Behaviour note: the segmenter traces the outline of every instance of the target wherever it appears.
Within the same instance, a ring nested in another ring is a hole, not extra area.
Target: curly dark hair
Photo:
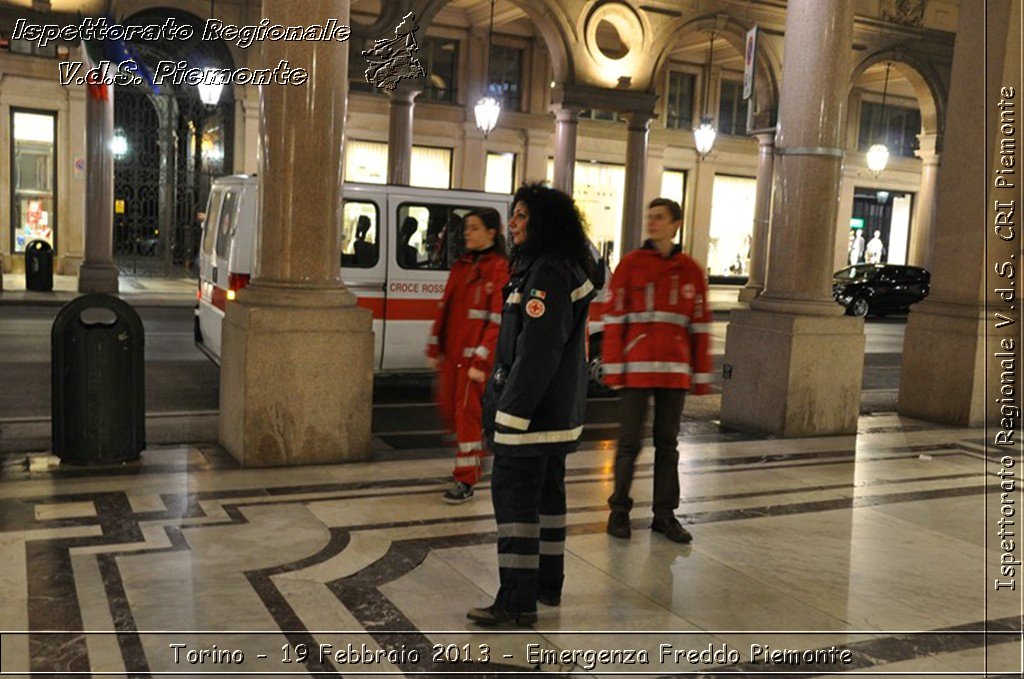
[[[578,263],[589,273],[593,267],[593,259],[590,252],[585,223],[573,199],[565,193],[540,183],[522,185],[515,194],[512,205],[522,202],[526,205],[530,215],[527,225],[527,239],[522,245],[513,247],[513,259],[520,257],[532,258],[542,255],[552,255]]]

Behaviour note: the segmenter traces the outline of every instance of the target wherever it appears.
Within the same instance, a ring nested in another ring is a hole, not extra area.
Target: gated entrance
[[[114,261],[122,273],[133,276],[196,277],[202,220],[212,178],[231,173],[234,121],[234,97],[231,85],[225,85],[218,104],[209,107],[201,101],[196,86],[164,84],[157,93],[147,86],[117,86],[114,98],[115,128],[114,161]],[[187,61],[190,67],[234,68],[230,54],[221,41],[203,41],[196,38],[189,41],[143,42],[131,44],[143,62],[152,69],[159,60]],[[202,20],[190,14],[164,9],[152,9],[129,18],[133,24],[160,23],[172,16],[179,23],[189,22],[198,28],[193,33],[200,36]]]

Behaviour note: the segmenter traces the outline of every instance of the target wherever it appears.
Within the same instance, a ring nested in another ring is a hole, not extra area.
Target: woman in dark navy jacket
[[[540,184],[524,186],[515,194],[509,228],[514,247],[511,278],[506,285],[494,372],[485,392],[484,427],[494,455],[491,491],[498,531],[499,592],[492,606],[469,610],[468,618],[482,625],[526,625],[537,620],[537,602],[556,607],[560,602],[563,577],[566,502],[564,478],[566,454],[576,449],[583,427],[588,377],[586,354],[588,306],[596,293],[592,279],[596,270],[579,212],[569,195]]]

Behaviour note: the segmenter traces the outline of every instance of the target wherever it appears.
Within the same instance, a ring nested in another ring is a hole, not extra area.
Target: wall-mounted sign
[[[743,99],[748,100],[752,97],[754,89],[755,70],[757,46],[757,35],[758,30],[756,26],[749,30],[746,34],[744,57]]]
[[[125,214],[125,201],[122,199],[116,199],[114,207],[115,214]]]
[[[851,218],[850,223],[850,228],[853,230],[862,230],[865,225],[865,220],[861,218]]]

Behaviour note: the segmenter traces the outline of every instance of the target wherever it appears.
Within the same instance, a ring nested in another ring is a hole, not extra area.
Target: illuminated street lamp
[[[115,134],[110,143],[110,148],[113,154],[114,158],[119,160],[125,157],[128,152],[128,143],[124,133],[119,129]]]
[[[198,92],[201,100],[204,105],[211,107],[216,106],[219,102],[224,85],[216,69],[211,67],[203,68],[203,79],[197,86]]]
[[[713,147],[717,134],[713,121],[710,117],[704,116],[701,120],[700,125],[693,130],[697,152],[702,160],[709,154]]]
[[[492,43],[495,4],[497,0],[491,0],[490,20],[484,71],[484,95],[476,104],[474,110],[477,127],[483,132],[485,139],[495,127],[501,110],[501,106],[497,99],[487,94],[489,82],[489,61]]]
[[[713,147],[717,134],[713,119],[709,114],[710,81],[713,59],[714,42],[716,35],[713,31],[710,35],[710,50],[703,80],[704,89],[703,98],[704,113],[698,126],[693,130],[696,148],[701,161],[709,154]]]
[[[869,169],[877,179],[879,174],[885,170],[888,162],[890,153],[887,147],[884,143],[875,143],[869,147],[866,158]],[[884,128],[887,90],[892,62],[888,62],[886,66],[886,72],[880,116]]]

